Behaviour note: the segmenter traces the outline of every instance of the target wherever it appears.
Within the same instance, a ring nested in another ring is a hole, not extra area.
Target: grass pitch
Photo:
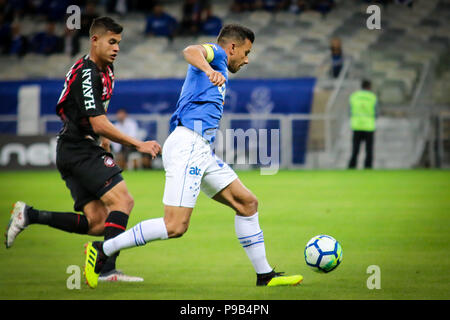
[[[272,176],[262,176],[256,171],[238,173],[241,179],[259,198],[260,223],[264,233],[268,259],[271,265],[288,274],[301,273],[304,277],[303,283],[296,287],[261,288],[255,286],[254,271],[234,232],[234,214],[232,210],[200,194],[188,232],[180,239],[154,242],[142,247],[122,251],[118,259],[118,268],[130,274],[145,277],[144,283],[100,283],[96,290],[88,289],[82,277],[80,289],[68,289],[67,282],[72,273],[66,273],[70,265],[82,266],[84,262],[83,243],[97,238],[61,232],[46,226],[32,225],[20,235],[11,249],[0,248],[0,299],[192,299],[196,300],[225,299],[275,299],[292,300],[315,299],[450,299],[450,171],[282,171]],[[0,172],[0,223],[5,228],[8,222],[12,203],[20,199],[38,208],[56,211],[72,211],[72,198],[56,171],[42,172]],[[124,172],[125,180],[135,199],[135,206],[129,222],[129,228],[141,220],[162,216],[164,171]],[[339,240],[343,248],[343,262],[336,270],[328,274],[316,274],[304,263],[303,250],[308,240],[318,234],[328,234]],[[368,269],[372,264],[380,267],[380,289],[367,289]]]

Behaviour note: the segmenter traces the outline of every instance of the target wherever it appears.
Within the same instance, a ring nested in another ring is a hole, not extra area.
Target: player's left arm
[[[210,64],[211,52],[208,52],[206,47],[202,45],[190,45],[183,50],[183,54],[185,59],[188,63],[201,70],[207,75],[209,79],[214,85],[219,86],[223,85],[226,81],[225,77],[220,72],[213,69]]]

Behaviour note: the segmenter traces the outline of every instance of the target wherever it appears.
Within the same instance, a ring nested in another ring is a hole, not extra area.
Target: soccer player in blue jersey
[[[170,121],[170,134],[163,147],[163,162],[166,174],[166,181],[163,199],[164,207],[164,217],[144,221],[114,238],[103,242],[87,243],[85,271],[88,286],[96,287],[97,283],[98,271],[107,258],[122,249],[144,245],[148,242],[180,237],[187,231],[191,215],[201,189],[209,197],[234,209],[236,235],[247,254],[257,274],[257,286],[298,285],[303,279],[302,275],[285,276],[280,272],[275,272],[267,261],[263,233],[260,227],[258,217],[258,201],[254,194],[244,186],[232,169],[212,152],[211,146],[223,112],[223,107],[228,80],[228,71],[235,73],[243,66],[249,63],[249,55],[255,38],[252,30],[240,25],[233,24],[223,27],[215,43],[188,46],[183,52],[185,59],[189,64],[185,81],[177,104],[177,108]]]

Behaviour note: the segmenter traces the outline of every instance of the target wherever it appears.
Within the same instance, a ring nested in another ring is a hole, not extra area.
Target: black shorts
[[[112,154],[107,152],[93,141],[85,140],[75,142],[58,139],[56,158],[56,164],[62,178],[65,182],[71,193],[74,203],[74,207],[75,211],[82,211],[84,206],[89,202],[100,199],[104,194],[116,185],[123,180],[121,173],[122,169],[114,162]]]

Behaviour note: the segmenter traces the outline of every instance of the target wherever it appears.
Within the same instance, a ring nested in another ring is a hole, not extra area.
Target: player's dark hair
[[[369,80],[365,79],[363,79],[361,85],[362,89],[368,90],[371,89],[371,82]]]
[[[237,40],[240,42],[244,42],[246,38],[247,39],[252,43],[254,42],[255,38],[254,32],[248,28],[238,24],[228,24],[223,27],[220,32],[218,36],[217,41],[218,43],[225,42],[232,39]]]
[[[96,33],[100,31],[101,33],[105,32],[110,31],[116,34],[120,34],[123,30],[123,27],[114,21],[112,18],[108,17],[101,17],[94,19],[90,27],[89,34],[90,38],[91,37]]]

